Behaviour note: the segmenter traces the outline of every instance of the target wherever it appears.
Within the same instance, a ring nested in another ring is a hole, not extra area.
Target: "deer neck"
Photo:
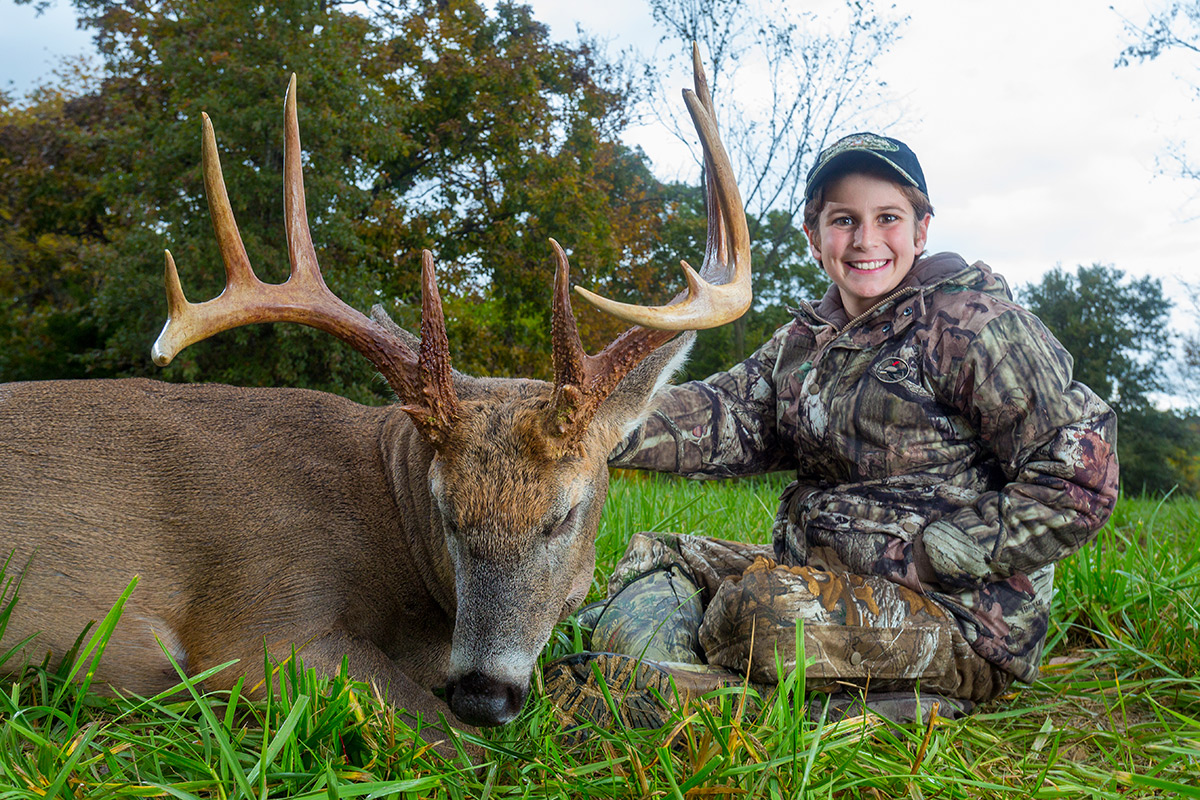
[[[457,608],[454,570],[446,545],[446,539],[440,518],[435,511],[429,489],[429,472],[434,452],[406,414],[397,407],[391,407],[381,428],[381,450],[391,490],[402,520],[402,534],[415,564],[422,565],[414,579],[421,581],[429,594],[452,620]]]

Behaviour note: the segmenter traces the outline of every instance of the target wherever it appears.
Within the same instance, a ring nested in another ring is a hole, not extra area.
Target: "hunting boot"
[[[626,654],[648,661],[690,664],[702,664],[698,633],[704,612],[700,597],[700,590],[679,565],[674,564],[653,570],[629,583],[607,602],[596,619],[592,629],[591,650]]]
[[[823,715],[826,724],[857,716],[864,716],[869,712],[897,724],[906,724],[914,721],[923,723],[929,720],[935,708],[938,718],[954,720],[970,714],[975,705],[972,701],[960,698],[953,698],[931,693],[899,692],[871,692],[856,694],[839,692],[826,696],[818,694],[811,697],[808,710],[809,718],[818,723]]]
[[[718,688],[743,685],[745,679],[729,671],[705,664],[699,648],[698,631],[703,614],[699,588],[677,563],[654,569],[632,580],[607,601],[585,607],[579,617],[581,627],[591,627],[590,651],[559,659],[547,666],[544,673],[546,691],[562,724],[569,726],[590,722],[605,728],[618,721],[627,727],[656,728],[665,725],[671,709]]]

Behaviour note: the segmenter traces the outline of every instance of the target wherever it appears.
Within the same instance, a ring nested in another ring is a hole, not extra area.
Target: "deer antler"
[[[555,386],[551,412],[553,430],[567,442],[577,441],[601,403],[636,365],[678,331],[715,327],[737,319],[747,310],[752,300],[749,233],[731,162],[719,138],[712,101],[697,46],[693,43],[694,92],[685,89],[683,94],[704,149],[708,226],[705,257],[699,274],[682,261],[688,288],[665,306],[648,307],[615,302],[576,286],[576,290],[597,307],[635,326],[625,331],[596,356],[587,355],[581,344],[567,291],[569,264],[561,247],[551,239],[557,258],[553,319]]]
[[[164,367],[185,347],[223,331],[248,324],[264,322],[294,322],[318,328],[350,344],[376,366],[405,404],[403,408],[430,442],[436,445],[444,441],[458,412],[458,400],[453,386],[447,338],[431,253],[422,252],[422,318],[420,355],[416,355],[401,340],[379,324],[347,305],[329,290],[321,275],[307,220],[296,104],[296,75],[291,76],[285,103],[285,150],[284,169],[285,225],[291,269],[284,284],[264,284],[253,272],[231,208],[222,175],[212,124],[207,114],[203,115],[202,157],[206,194],[226,273],[226,288],[217,298],[194,305],[186,300],[171,253],[166,251],[165,281],[168,304],[168,318],[151,351],[155,363]]]
[[[734,179],[731,162],[721,142],[715,119],[715,113],[697,45],[693,43],[694,92],[684,89],[683,95],[703,146],[708,214],[708,227],[705,257],[699,274],[685,261],[681,262],[687,284],[686,290],[665,306],[649,307],[611,301],[577,285],[574,289],[596,307],[629,323],[653,329],[676,331],[712,328],[737,319],[748,309],[752,300],[749,235],[739,190]]]

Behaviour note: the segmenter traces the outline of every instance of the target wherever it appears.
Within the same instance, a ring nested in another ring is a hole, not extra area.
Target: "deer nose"
[[[521,709],[528,693],[529,687],[493,679],[476,670],[448,682],[446,688],[447,700],[453,713],[460,719],[470,724],[483,727],[505,724],[515,718]]]

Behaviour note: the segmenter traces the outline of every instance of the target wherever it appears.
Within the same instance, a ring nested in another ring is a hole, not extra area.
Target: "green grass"
[[[726,692],[715,704],[684,709],[663,730],[597,730],[588,738],[566,737],[537,688],[518,721],[477,740],[487,751],[483,765],[439,757],[374,698],[368,688],[343,679],[319,680],[292,661],[279,667],[285,692],[267,701],[248,701],[236,690],[206,696],[189,680],[174,694],[151,698],[103,698],[77,684],[89,675],[100,648],[82,652],[59,669],[30,669],[19,683],[0,683],[0,799],[51,797],[375,797],[422,798],[617,797],[716,798],[1200,797],[1200,501],[1124,499],[1096,542],[1060,566],[1047,659],[1041,680],[997,700],[968,719],[893,727],[865,717],[828,725],[809,722],[795,674],[756,719],[743,712],[737,692]],[[767,542],[780,482],[770,480],[711,485],[620,477],[614,481],[598,541],[597,595],[630,534],[640,530],[671,530]],[[548,645],[542,662],[578,648],[575,630],[563,624]],[[0,626],[15,588],[1,579]],[[97,624],[100,642],[116,616]]]

